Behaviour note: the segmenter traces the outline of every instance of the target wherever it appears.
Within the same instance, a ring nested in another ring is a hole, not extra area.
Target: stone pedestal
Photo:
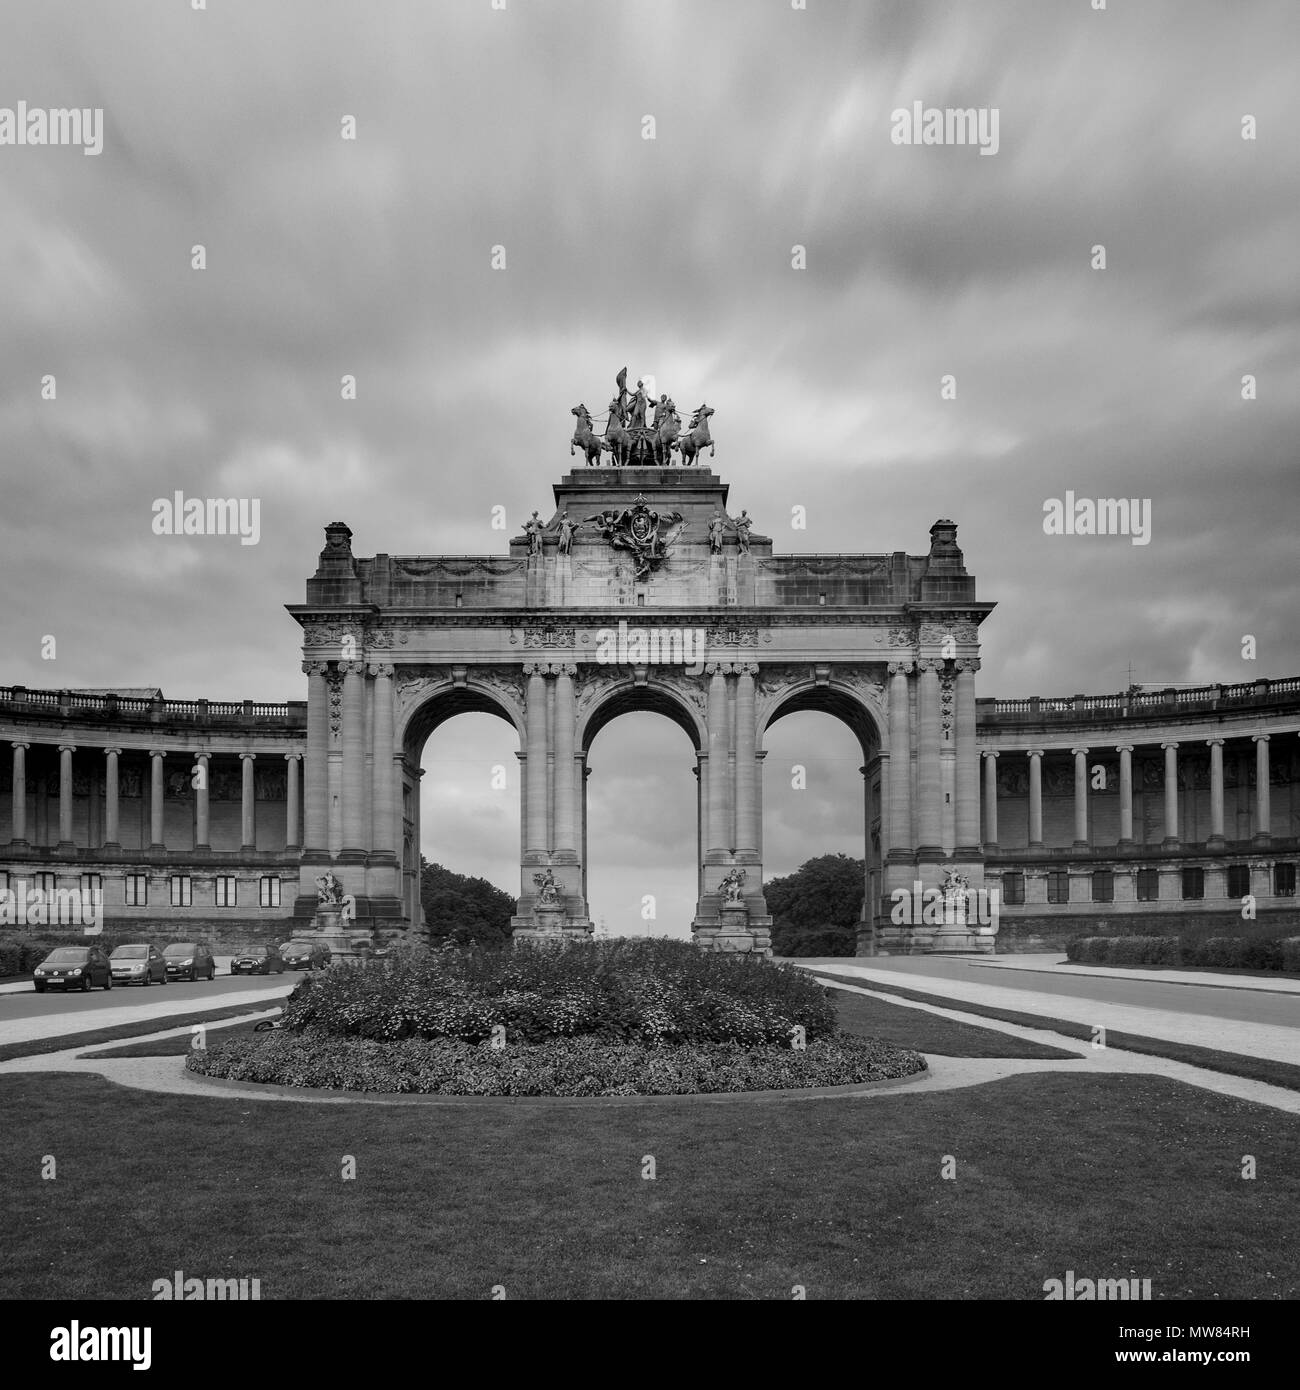
[[[592,932],[591,925],[571,922],[562,903],[535,906],[531,916],[512,919],[514,926],[511,940],[523,940],[557,942],[590,940]]]
[[[330,949],[333,955],[345,958],[351,957],[355,953],[353,940],[345,928],[343,920],[343,905],[336,903],[318,904],[313,921],[313,930]]]
[[[701,949],[734,953],[757,953],[771,956],[770,917],[751,918],[747,904],[727,902],[719,906],[717,923],[696,923],[693,928],[694,938]]]

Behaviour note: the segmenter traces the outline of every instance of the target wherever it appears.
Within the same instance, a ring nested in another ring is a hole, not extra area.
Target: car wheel
[[[208,976],[207,977],[209,982],[212,982],[215,978],[215,964],[209,968]]]
[[[104,988],[107,992],[112,989],[113,985],[111,974],[105,980]]]
[[[42,993],[46,992],[46,988],[44,984],[38,983],[34,983],[34,991],[38,993]]]
[[[81,981],[80,986],[82,992],[89,992],[91,988],[91,980],[89,974],[83,976]]]

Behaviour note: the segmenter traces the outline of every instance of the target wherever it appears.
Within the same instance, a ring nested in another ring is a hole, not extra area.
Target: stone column
[[[303,663],[303,670],[308,675],[307,738],[303,770],[304,782],[304,849],[308,855],[325,856],[328,851],[328,790],[329,692],[326,678],[327,662],[316,661]]]
[[[76,749],[75,745],[67,744],[59,744],[60,762],[59,801],[59,834],[58,847],[64,850],[76,848],[73,837],[73,810],[72,757]]]
[[[576,721],[575,696],[573,679],[577,667],[564,663],[555,677],[554,723],[555,733],[554,849],[557,853],[577,856],[576,821],[575,743]]]
[[[369,847],[364,820],[365,700],[365,665],[359,661],[340,662],[340,669],[343,675],[341,741],[342,853],[352,859],[363,856]]]
[[[105,839],[104,848],[119,849],[119,758],[122,750],[117,747],[110,747],[105,750],[106,757],[105,780]]]
[[[914,850],[911,802],[911,743],[908,675],[911,669],[911,662],[889,663],[890,685],[890,745],[888,803],[889,858],[911,860]]]
[[[997,750],[985,750],[983,754],[985,783],[984,792],[984,848],[986,852],[996,852],[998,847],[997,761],[999,754]]]
[[[546,770],[547,761],[546,732],[547,694],[546,681],[537,662],[525,667],[527,675],[526,726],[526,759],[525,848],[528,855],[545,856],[547,835],[546,820],[548,793]]]
[[[195,788],[196,802],[195,848],[199,850],[210,850],[210,755],[206,752],[197,752],[194,760],[200,771],[199,785]]]
[[[697,781],[697,903],[704,893],[704,864],[706,849],[707,786],[708,755],[706,751],[697,749],[697,763],[693,770]]]
[[[1074,771],[1074,847],[1081,849],[1088,847],[1088,776],[1087,759],[1090,749],[1084,746],[1078,746],[1071,749],[1075,760]]]
[[[740,669],[736,682],[735,717],[736,721],[735,742],[736,771],[735,776],[735,818],[736,830],[735,847],[738,855],[757,855],[758,849],[756,791],[756,722],[754,674],[758,667],[747,662]]]
[[[976,731],[975,674],[980,664],[976,658],[966,658],[958,661],[955,685],[956,785],[956,850],[959,856],[978,855],[980,851],[979,816],[979,782],[980,760]]]
[[[939,660],[923,660],[918,662],[918,770],[917,783],[918,855],[936,858],[942,854],[942,792],[940,762],[940,707]]]
[[[163,761],[166,755],[165,751],[153,749],[149,751],[151,762],[151,793],[150,800],[151,822],[151,839],[149,848],[155,850],[165,849],[164,838],[164,772]]]
[[[1164,752],[1164,811],[1165,831],[1162,847],[1167,849],[1178,848],[1180,844],[1178,790],[1178,741],[1164,741],[1160,744]]]
[[[1029,847],[1041,849],[1043,845],[1042,818],[1042,784],[1041,771],[1042,749],[1029,749],[1028,753],[1029,763],[1029,804],[1028,809],[1029,831]]]
[[[709,762],[707,779],[708,815],[707,852],[728,850],[727,777],[729,742],[726,679],[721,663],[713,663],[710,668],[710,680],[707,711]]]
[[[300,755],[296,753],[284,754],[287,768],[286,807],[286,850],[294,850],[299,848],[299,771]],[[389,758],[390,773],[392,764]]]
[[[373,691],[374,707],[372,779],[373,852],[400,859],[399,848],[400,837],[397,826],[397,798],[394,775],[394,730],[393,685],[394,667],[386,662],[370,665],[369,671],[374,680]]]
[[[12,810],[11,831],[12,842],[17,845],[26,845],[26,783],[25,754],[30,744],[16,740],[12,746],[13,752]]]
[[[1270,773],[1269,744],[1271,737],[1267,734],[1257,734],[1252,736],[1256,749],[1256,784],[1254,845],[1261,848],[1266,847],[1271,843],[1271,801],[1269,777]]]
[[[256,848],[255,795],[255,786],[254,775],[256,754],[244,752],[238,755],[241,761],[241,850],[252,850]]]
[[[1124,744],[1116,746],[1120,756],[1119,814],[1120,824],[1119,845],[1124,846],[1131,845],[1133,841],[1132,768],[1133,745]]]
[[[767,750],[755,752],[755,772],[753,800],[755,833],[755,846],[758,859],[762,861],[764,848],[763,841],[763,769]]]
[[[1221,737],[1205,740],[1210,748],[1210,809],[1211,831],[1207,845],[1211,848],[1224,848],[1226,844],[1224,834],[1224,797],[1223,752],[1224,741]]]

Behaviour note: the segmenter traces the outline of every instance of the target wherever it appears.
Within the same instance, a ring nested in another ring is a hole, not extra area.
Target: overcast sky
[[[951,516],[982,596],[1000,605],[985,624],[980,694],[1103,692],[1143,681],[1229,680],[1298,674],[1296,448],[1300,410],[1300,8],[1293,0],[958,3],[750,0],[368,3],[213,0],[199,13],[184,4],[5,0],[0,107],[102,107],[103,152],[0,144],[0,533],[5,581],[0,681],[35,686],[160,685],[169,697],[303,699],[297,627],[281,606],[301,599],[329,520],[348,521],[357,554],[500,553],[490,508],[549,511],[579,399],[602,410],[622,364],[684,402],[714,404],[715,466],[779,551],[925,551],[932,521]],[[611,926],[633,926],[626,903],[660,890],[659,927],[679,926],[693,896],[694,788],[685,736],[644,714],[609,725],[593,750],[593,880]],[[788,871],[811,853],[862,848],[857,744],[829,719],[804,715],[783,725],[766,770],[768,871]],[[514,888],[517,809],[482,770],[515,750],[506,726],[465,717],[429,743],[426,854]],[[260,499],[260,542],[152,534],[152,501],[175,493]],[[1043,503],[1066,494],[1151,499],[1152,539],[1044,535]],[[999,147],[896,145],[891,113],[914,105],[997,109]],[[809,791],[785,794],[792,762],[810,765]],[[357,400],[339,398],[344,373],[357,377]]]

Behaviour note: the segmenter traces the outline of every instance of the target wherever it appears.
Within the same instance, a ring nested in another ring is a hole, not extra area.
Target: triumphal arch
[[[514,726],[520,742],[522,824],[517,934],[584,935],[592,930],[587,893],[587,753],[600,727],[626,710],[654,710],[677,722],[694,745],[698,783],[697,900],[692,929],[700,945],[726,950],[767,950],[771,920],[764,898],[762,784],[767,730],[790,712],[818,709],[842,720],[860,741],[865,804],[865,881],[859,952],[992,948],[992,940],[960,915],[899,911],[899,888],[917,905],[927,890],[983,887],[975,687],[981,622],[994,605],[978,601],[950,520],[935,521],[926,554],[779,554],[758,526],[790,525],[790,508],[766,514],[761,496],[729,511],[729,487],[711,467],[710,407],[702,403],[683,432],[672,401],[628,392],[622,372],[602,435],[584,406],[574,407],[579,463],[553,485],[554,509],[533,512],[505,554],[462,556],[356,556],[347,524],[332,522],[304,603],[288,606],[301,625],[308,687],[301,875],[297,914],[315,912],[318,878],[332,871],[354,903],[358,928],[419,925],[420,753],[431,731],[458,712],[486,711]]]

